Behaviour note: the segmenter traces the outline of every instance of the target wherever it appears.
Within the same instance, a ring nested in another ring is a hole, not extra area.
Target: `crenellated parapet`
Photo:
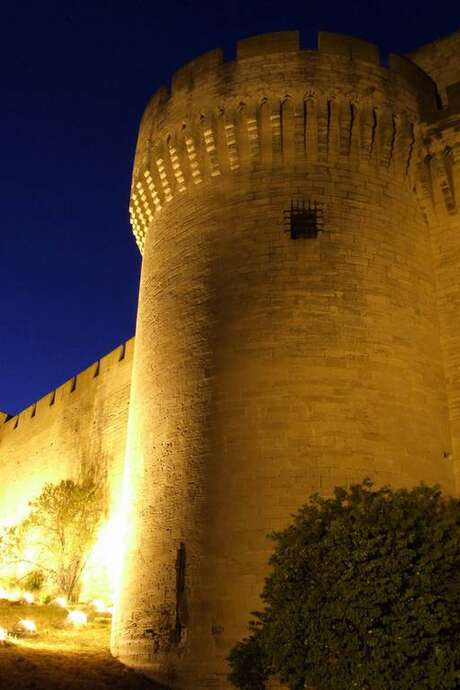
[[[89,479],[97,482],[102,490],[103,502],[103,534],[107,533],[107,523],[114,518],[121,486],[128,413],[134,338],[122,344],[13,417],[0,413],[0,526],[17,524],[28,514],[30,501],[38,497],[47,483],[56,484],[63,480],[83,481]],[[99,541],[97,570],[91,557],[83,575],[84,598],[100,597],[110,602],[113,561],[110,557],[104,564]],[[117,545],[111,544],[112,554]]]
[[[239,42],[235,62],[224,63],[221,51],[215,50],[200,57],[176,72],[169,92],[163,87],[154,95],[143,116],[135,159],[130,210],[132,227],[141,252],[148,228],[157,213],[176,196],[208,184],[219,184],[229,176],[288,166],[302,168],[337,165],[354,170],[372,170],[374,174],[390,175],[413,188],[419,142],[419,112],[431,112],[435,106],[435,86],[415,64],[395,55],[390,57],[388,68],[380,66],[377,46],[358,39],[329,33],[319,34],[318,51],[301,50],[297,31],[253,37]]]
[[[120,364],[127,364],[131,367],[134,347],[134,338],[131,338],[59,386],[14,416],[0,411],[0,443],[8,435],[26,427],[30,431],[30,425],[34,423],[40,425],[43,417],[47,418],[50,414],[61,416],[65,414],[65,410],[67,405],[93,387],[100,385],[106,374],[113,371],[114,367]]]

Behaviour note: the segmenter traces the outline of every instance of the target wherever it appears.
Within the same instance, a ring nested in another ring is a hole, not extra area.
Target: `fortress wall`
[[[441,342],[444,353],[446,377],[446,386],[448,399],[452,441],[453,460],[456,477],[457,496],[460,496],[460,210],[455,214],[450,215],[438,207],[439,201],[437,203],[439,214],[432,224],[431,228],[435,253],[435,258],[438,277],[439,315],[441,330]],[[460,155],[457,164],[460,168]],[[460,154],[460,145],[458,150]]]
[[[411,53],[408,57],[423,69],[437,84],[443,102],[446,103],[447,99],[446,91],[447,87],[460,82],[460,30],[455,32],[434,42],[421,47]]]
[[[446,383],[453,450],[453,459],[457,482],[457,494],[460,494],[460,88],[451,87],[447,89],[447,101],[444,108],[437,112],[424,127],[425,154],[420,162],[418,189],[421,203],[426,215],[432,239],[438,298],[438,309],[446,379]],[[457,62],[460,71],[460,43]]]
[[[55,483],[67,478],[78,480],[92,476],[103,481],[106,489],[106,509],[109,513],[116,500],[119,491],[124,457],[134,338],[114,350],[19,414],[0,425],[0,523],[14,523],[26,513],[28,500],[38,495],[46,482]]]

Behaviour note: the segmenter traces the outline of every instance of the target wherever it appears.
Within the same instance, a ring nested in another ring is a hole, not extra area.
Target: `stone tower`
[[[250,612],[257,607],[271,545],[266,534],[287,524],[291,515],[313,491],[329,493],[334,486],[370,478],[396,487],[436,481],[451,494],[455,491],[454,450],[460,448],[459,284],[460,240],[457,207],[459,172],[458,89],[447,89],[450,105],[440,111],[434,81],[410,60],[392,55],[388,67],[380,67],[377,47],[361,40],[325,33],[319,35],[319,51],[300,50],[296,31],[255,37],[239,42],[236,61],[224,63],[220,51],[208,53],[176,72],[169,92],[162,88],[150,101],[142,120],[134,168],[131,211],[133,227],[143,258],[128,435],[125,488],[126,549],[113,635],[113,651],[126,663],[144,670],[164,683],[188,690],[227,687],[225,659],[232,645],[244,636]]]
[[[421,129],[424,143],[419,171],[417,190],[431,236],[437,289],[441,342],[444,358],[446,392],[449,406],[449,416],[452,441],[457,492],[460,487],[460,280],[460,30],[430,45],[422,47],[410,57],[431,76],[437,86],[441,107],[425,114]]]

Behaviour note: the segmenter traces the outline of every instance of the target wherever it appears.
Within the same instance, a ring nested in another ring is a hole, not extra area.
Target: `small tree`
[[[96,536],[96,531],[101,519],[101,491],[92,481],[78,484],[71,480],[64,480],[57,484],[46,484],[38,497],[29,503],[30,512],[27,518],[20,524],[7,530],[0,541],[4,563],[28,566],[27,577],[34,573],[37,580],[37,573],[43,573],[51,584],[71,600],[78,598],[81,576]]]
[[[293,524],[282,532],[272,535],[276,546],[270,562],[272,569],[262,592],[263,610],[254,614],[249,636],[234,647],[229,657],[231,668],[230,680],[242,690],[263,690],[267,677],[275,675],[292,690],[308,688],[318,690],[448,690],[460,687],[460,500],[443,498],[438,487],[420,486],[411,490],[372,489],[370,480],[349,489],[337,488],[333,499],[325,499],[316,495],[295,515]]]

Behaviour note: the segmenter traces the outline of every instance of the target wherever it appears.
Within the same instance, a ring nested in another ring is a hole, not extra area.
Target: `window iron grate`
[[[291,239],[315,239],[323,229],[324,225],[324,210],[322,205],[315,201],[308,200],[307,202],[302,198],[297,200],[292,200],[290,208],[284,211],[284,219],[285,231],[290,233]]]

